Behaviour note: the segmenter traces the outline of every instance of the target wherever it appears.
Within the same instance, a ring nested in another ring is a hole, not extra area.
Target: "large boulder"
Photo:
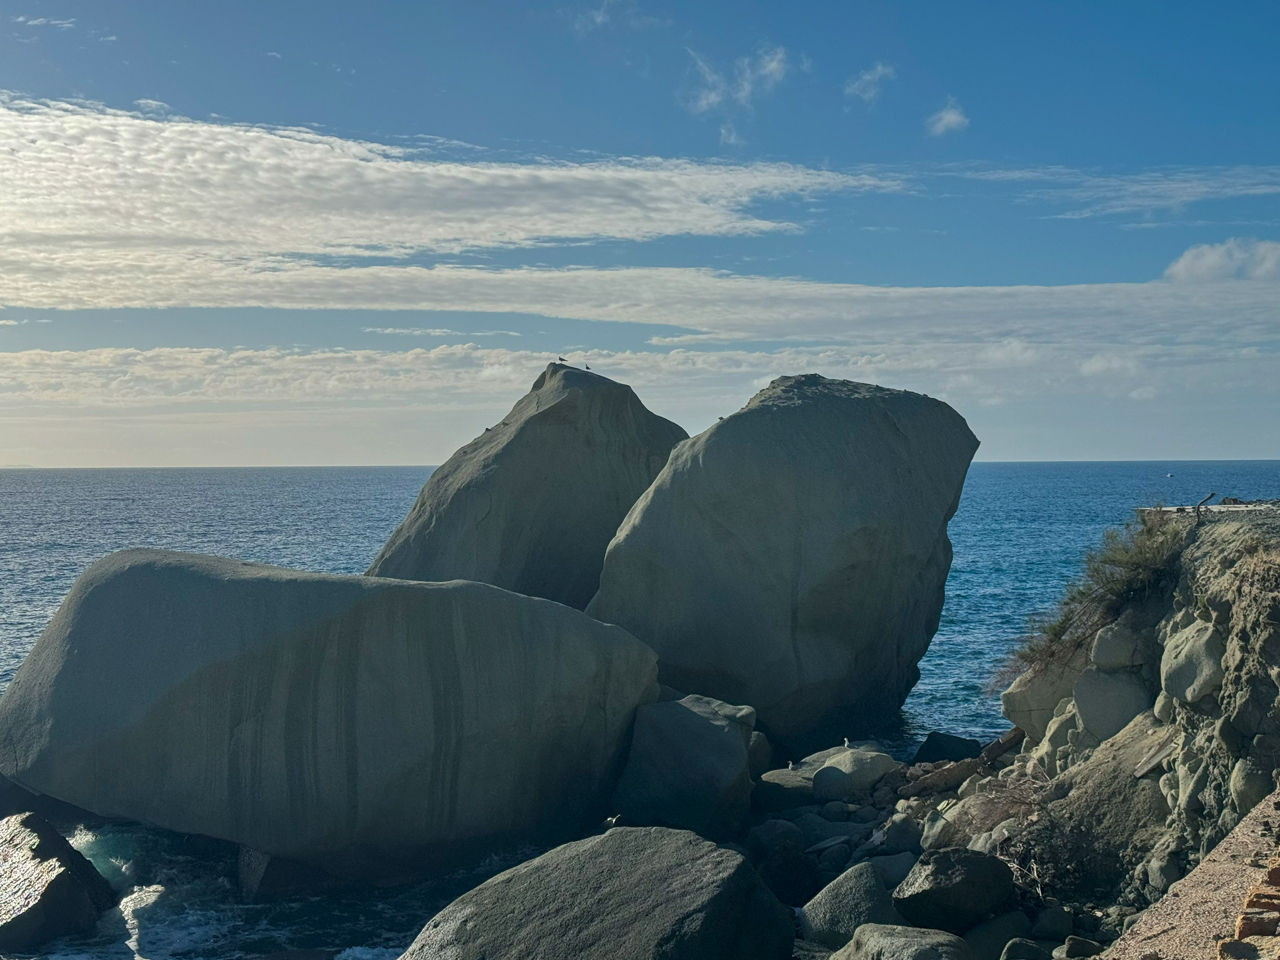
[[[958,936],[938,930],[886,924],[865,924],[858,929],[850,943],[832,955],[830,960],[974,960],[967,944]]]
[[[785,960],[790,957],[794,933],[791,911],[779,904],[741,853],[717,846],[690,833],[662,828],[616,828],[600,835],[564,845],[504,872],[458,898],[428,922],[401,960],[659,960]]]
[[[107,816],[235,841],[261,852],[342,872],[362,873],[443,860],[482,839],[551,835],[574,829],[605,807],[637,706],[657,697],[654,653],[629,635],[565,606],[473,582],[415,583],[379,578],[311,574],[230,560],[134,549],[101,560],[80,577],[0,700],[0,772],[26,787]]]
[[[1127,726],[1132,719],[1152,707],[1155,698],[1139,675],[1131,672],[1106,672],[1091,666],[1082,672],[1074,687],[1074,698],[1077,715],[1083,727],[1099,741],[1104,741],[1114,736]]]
[[[678,446],[656,480],[631,509],[607,550],[599,591],[587,609],[592,616],[623,626],[658,651],[663,683],[757,708],[763,725],[792,752],[852,730],[852,725],[896,711],[919,676],[917,666],[937,626],[952,549],[946,532],[977,442],[961,417],[943,402],[904,391],[807,375],[778,378],[739,411]]]
[[[820,943],[832,949],[837,949],[849,942],[858,928],[867,923],[902,925],[904,921],[897,911],[874,866],[864,861],[846,870],[824,888],[801,909],[800,924],[804,939]]]
[[[459,450],[431,474],[405,521],[396,529],[368,571],[369,575],[422,581],[473,580],[583,608],[596,592],[606,548],[628,510],[663,468],[674,445],[688,436],[681,427],[646,410],[630,387],[589,372],[553,362],[502,421]]]
[[[1012,871],[1004,862],[995,856],[957,847],[925,851],[907,876],[891,894],[895,907],[911,923],[963,934],[993,912],[1009,903],[1015,893]]]
[[[736,833],[750,810],[752,786],[747,755],[756,713],[749,707],[735,706],[692,694],[679,700],[651,704],[638,708],[628,759],[613,796],[612,810],[632,822],[688,829],[709,837],[724,837]]]
[[[0,950],[27,951],[57,937],[92,932],[101,912],[112,906],[116,898],[109,884],[81,854],[48,823],[33,812],[0,819]]]

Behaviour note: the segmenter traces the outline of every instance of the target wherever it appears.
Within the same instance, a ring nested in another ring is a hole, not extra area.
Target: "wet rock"
[[[553,362],[502,421],[459,450],[432,473],[404,522],[396,529],[371,566],[367,575],[424,581],[469,580],[488,583],[526,595],[544,597],[582,610],[597,590],[606,548],[627,512],[663,468],[674,445],[688,437],[683,428],[648,411],[628,386],[589,372]]]
[[[1031,923],[1021,910],[1013,910],[980,922],[965,934],[964,938],[976,960],[1000,960],[1007,944],[1013,940],[1027,937],[1031,930]]]
[[[922,929],[914,927],[874,924],[863,924],[855,933],[850,943],[832,955],[832,960],[975,960],[963,939],[936,929]]]
[[[674,960],[786,960],[791,954],[794,935],[792,914],[773,897],[744,857],[687,832],[655,828],[616,828],[603,834],[562,846],[500,874],[458,898],[429,921],[403,956],[405,960],[437,960],[441,957],[529,960],[542,957],[668,957]]]
[[[33,812],[8,816],[0,821],[0,950],[29,951],[48,941],[64,936],[92,932],[101,912],[112,906],[116,898],[110,886],[89,862],[49,824]]]
[[[926,851],[892,895],[895,907],[911,923],[930,926],[956,933],[964,933],[988,915],[1008,903],[1014,892],[1012,872],[1000,858],[959,848]]]
[[[838,949],[850,941],[859,926],[869,923],[901,925],[905,922],[895,909],[891,898],[873,867],[866,862],[849,868],[802,907],[800,925],[804,939],[818,942],[833,949]]]
[[[914,756],[913,763],[931,763],[939,761],[958,761],[978,757],[982,750],[982,744],[976,740],[963,738],[933,730],[927,735]]]
[[[594,617],[623,626],[658,652],[663,682],[755,707],[771,736],[791,750],[842,735],[852,723],[896,710],[918,678],[917,664],[936,628],[951,551],[946,534],[977,441],[954,409],[921,395],[810,375],[777,378],[740,410],[675,448],[665,468],[628,514],[607,550],[598,593],[587,609]]]
[[[752,786],[748,764],[748,747],[756,715],[750,707],[736,706],[691,694],[679,700],[641,706],[637,710],[630,751],[613,796],[612,810],[634,824],[659,825],[691,830],[714,839],[737,833],[750,809]]]

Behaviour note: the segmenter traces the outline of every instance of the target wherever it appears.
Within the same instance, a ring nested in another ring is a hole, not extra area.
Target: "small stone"
[[[827,820],[833,822],[845,822],[848,818],[847,805],[839,801],[830,801],[823,806],[821,814]]]
[[[950,761],[954,762],[977,757],[981,752],[982,746],[979,741],[955,736],[937,731],[931,731],[916,752],[913,763],[934,763],[940,761]]]
[[[776,851],[785,847],[798,851],[802,847],[803,833],[794,823],[780,819],[773,819],[764,822],[748,831],[747,846],[752,858],[757,861],[763,860]]]
[[[1073,922],[1071,913],[1062,906],[1050,906],[1041,910],[1037,915],[1030,934],[1033,939],[1042,939],[1063,942],[1073,933]]]
[[[1057,960],[1075,960],[1075,958],[1092,957],[1102,952],[1102,945],[1092,940],[1076,936],[1069,936],[1064,944],[1054,949],[1051,956]]]
[[[841,843],[827,848],[819,854],[819,865],[821,869],[839,872],[848,862],[851,850],[847,844]]]
[[[884,841],[879,851],[885,855],[907,852],[917,854],[921,852],[922,827],[919,822],[904,814],[895,814],[884,826]]]
[[[1162,689],[1157,695],[1153,710],[1155,717],[1163,723],[1169,723],[1173,716],[1174,700],[1165,692]]]
[[[1007,942],[999,960],[1051,960],[1051,953],[1041,947],[1031,939],[1021,938],[1016,938]]]
[[[909,922],[961,933],[971,928],[989,914],[1009,902],[1014,894],[1013,876],[1008,866],[999,858],[959,848],[926,851],[908,875],[893,892],[894,905]]]

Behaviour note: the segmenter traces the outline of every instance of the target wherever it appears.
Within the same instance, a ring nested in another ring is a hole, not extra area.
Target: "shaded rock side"
[[[801,909],[800,924],[804,939],[816,942],[833,949],[838,949],[850,941],[859,927],[868,923],[899,925],[904,923],[882,882],[878,872],[872,864],[863,862],[845,871],[823,889]]]
[[[1014,895],[1013,875],[1008,866],[996,856],[954,847],[925,851],[907,876],[892,892],[893,903],[900,914],[913,924],[964,934],[991,913],[1009,904]]]
[[[25,786],[97,813],[236,842],[268,854],[345,872],[381,872],[389,863],[414,864],[478,839],[573,830],[605,805],[637,705],[657,697],[654,654],[620,628],[604,625],[562,605],[463,580],[438,584],[312,574],[230,560],[135,549],[100,560],[80,577],[0,701],[0,772]]]
[[[552,363],[504,419],[458,451],[431,474],[406,519],[396,529],[367,572],[371,576],[427,581],[474,580],[583,609],[596,591],[606,548],[630,508],[663,468],[674,445],[688,436],[681,427],[648,411],[629,387],[587,371]]]
[[[0,950],[27,951],[58,937],[91,932],[101,912],[114,904],[115,896],[110,886],[94,867],[49,824],[36,814],[28,813],[0,819]]]
[[[688,832],[659,828],[616,828],[604,834],[567,844],[496,876],[453,902],[428,922],[401,960],[563,960],[785,960],[791,956],[794,932],[791,911],[780,904],[741,854],[715,845]]]
[[[738,412],[676,447],[663,471],[627,515],[607,551],[599,591],[587,609],[593,617],[623,626],[658,651],[663,682],[731,702],[753,704],[763,724],[793,753],[850,732],[848,725],[897,709],[918,678],[917,666],[937,626],[952,551],[946,532],[977,442],[960,415],[940,401],[903,391],[808,375],[778,378]]]
[[[750,810],[752,787],[748,751],[756,713],[749,707],[735,706],[692,694],[679,700],[641,706],[638,710],[628,758],[613,796],[612,811],[635,823],[688,829],[708,837],[727,837],[738,830]]]

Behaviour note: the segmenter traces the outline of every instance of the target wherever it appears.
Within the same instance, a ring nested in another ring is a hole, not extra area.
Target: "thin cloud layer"
[[[1280,278],[1280,242],[1233,238],[1219,244],[1202,244],[1191,247],[1166,269],[1165,276],[1172,280],[1188,282],[1238,279],[1269,280]]]
[[[869,104],[873,103],[878,99],[884,82],[895,79],[897,75],[896,70],[891,66],[878,61],[874,66],[861,72],[855,77],[850,77],[844,88],[845,96],[858,98]]]
[[[936,113],[926,118],[925,125],[929,134],[935,137],[940,137],[950,133],[962,131],[969,126],[970,121],[958,102],[953,98],[949,98],[947,104]]]
[[[36,259],[48,248],[171,252],[226,259],[301,254],[393,256],[593,239],[647,240],[672,235],[740,235],[794,229],[790,223],[756,217],[748,210],[755,201],[842,191],[896,190],[901,182],[889,177],[843,174],[778,163],[726,165],[655,159],[622,159],[588,163],[467,163],[427,161],[402,148],[330,137],[303,130],[226,125],[155,116],[162,105],[147,101],[150,116],[84,105],[0,98],[0,139],[10,147],[0,154],[0,237],[7,259]]]

